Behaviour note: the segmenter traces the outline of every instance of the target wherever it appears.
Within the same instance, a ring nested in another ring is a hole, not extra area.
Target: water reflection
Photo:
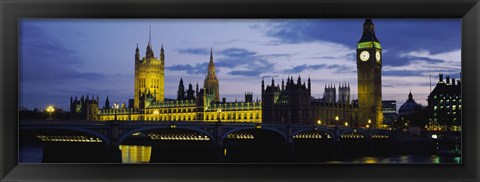
[[[378,157],[361,157],[339,161],[325,161],[323,162],[330,163],[353,163],[374,164],[380,163],[387,164],[391,163],[408,164],[461,164],[461,157],[431,155],[402,155],[398,156]]]
[[[261,159],[270,157],[269,152],[262,152],[268,155],[262,155],[254,160],[255,156],[260,151],[256,150],[251,150],[252,152],[248,152],[249,150],[241,150],[238,148],[224,148],[223,151],[216,151],[220,153],[215,154],[215,149],[190,148],[174,147],[162,147],[162,150],[156,150],[159,146],[151,145],[120,145],[121,156],[116,154],[117,158],[115,161],[120,161],[120,157],[122,163],[163,163],[188,162],[186,163],[197,162],[213,163],[220,162],[262,162]],[[332,156],[326,155],[321,158],[312,158],[312,155],[317,156],[313,154],[306,157],[311,160],[299,160],[295,158],[291,161],[285,162],[302,163],[336,163],[347,164],[351,163],[360,164],[462,164],[461,156],[449,155],[431,155],[427,154],[401,155],[367,156]],[[90,160],[91,156],[81,149],[86,147],[84,146],[52,147],[45,149],[41,146],[26,146],[19,149],[19,163],[52,163],[56,162],[69,163],[75,163],[82,162],[95,163],[112,162],[101,160],[109,155],[102,153],[101,147],[89,154],[99,153],[100,157]],[[272,158],[272,160],[282,159],[283,154]],[[71,149],[66,152],[66,148]]]
[[[150,162],[152,147],[152,146],[129,145],[120,145],[119,147],[120,151],[121,149],[122,163],[148,163]]]

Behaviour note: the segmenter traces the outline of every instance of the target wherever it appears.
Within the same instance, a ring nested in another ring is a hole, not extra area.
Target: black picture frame
[[[268,180],[283,181],[460,181],[479,181],[479,106],[479,92],[480,24],[480,5],[478,0],[324,0],[281,1],[277,0],[246,0],[242,1],[234,0],[185,0],[139,1],[131,0],[119,1],[69,0],[65,1],[49,0],[32,1],[28,0],[0,0],[0,53],[1,57],[0,66],[0,180],[5,181],[161,181],[264,181]],[[462,165],[426,165],[410,164],[402,165],[378,164],[374,165],[360,164],[337,165],[327,164],[262,164],[158,164],[136,165],[108,164],[18,164],[18,27],[18,18],[365,18],[363,17],[384,18],[462,18],[462,88],[464,100],[462,141],[463,145]]]

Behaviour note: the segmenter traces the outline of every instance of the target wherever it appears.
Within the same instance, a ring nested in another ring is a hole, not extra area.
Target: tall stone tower
[[[328,85],[330,86],[325,85],[323,97],[324,102],[329,103],[336,103],[336,89],[334,85]]]
[[[213,98],[212,102],[220,102],[219,95],[219,82],[216,76],[215,71],[215,66],[213,60],[213,54],[212,50],[211,50],[209,66],[208,67],[208,73],[205,79],[204,83],[205,95],[209,95],[213,96]]]
[[[340,83],[339,86],[339,93],[338,102],[346,104],[344,103],[350,103],[350,88],[349,84],[345,83]]]
[[[145,102],[140,100],[148,97],[154,99],[151,101],[158,102],[164,102],[164,50],[162,45],[160,52],[160,57],[159,59],[155,57],[151,43],[151,29],[150,29],[148,45],[146,49],[146,56],[140,59],[140,55],[139,51],[138,44],[137,45],[135,56],[135,62],[134,101],[134,108],[144,108],[145,106],[141,104]]]
[[[375,34],[374,25],[371,19],[367,18],[363,25],[363,34],[357,45],[357,64],[358,94],[359,116],[358,127],[365,127],[370,119],[373,126],[380,128],[383,123],[382,102],[382,88],[381,79],[382,57],[382,48]]]

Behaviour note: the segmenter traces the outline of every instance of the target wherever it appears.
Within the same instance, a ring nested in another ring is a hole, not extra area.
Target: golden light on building
[[[159,57],[155,57],[150,38],[149,40],[145,57],[141,58],[138,44],[135,53],[135,59],[134,96],[133,103],[127,108],[122,106],[120,110],[115,103],[113,108],[107,107],[96,112],[99,120],[103,121],[116,120],[128,120],[133,121],[137,120],[152,121],[172,121],[193,122],[197,121],[204,122],[237,122],[262,123],[262,102],[245,99],[245,102],[220,102],[219,95],[219,85],[213,60],[213,53],[211,52],[207,75],[202,89],[197,86],[195,92],[190,84],[188,97],[177,97],[177,100],[165,100],[164,95],[164,74],[165,56],[162,44]],[[183,89],[179,86],[178,94],[186,92]],[[105,102],[105,106],[109,106],[108,97]],[[184,81],[181,79],[181,86]]]
[[[147,163],[150,161],[152,148],[151,146],[146,146],[128,145],[120,145],[119,148],[121,151],[122,159],[122,163]]]

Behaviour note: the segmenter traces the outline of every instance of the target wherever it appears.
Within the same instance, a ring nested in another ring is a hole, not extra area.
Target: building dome
[[[407,101],[403,104],[401,106],[399,110],[399,115],[409,115],[414,113],[420,110],[423,107],[420,104],[416,103],[411,92],[410,92],[408,96],[408,97]]]

